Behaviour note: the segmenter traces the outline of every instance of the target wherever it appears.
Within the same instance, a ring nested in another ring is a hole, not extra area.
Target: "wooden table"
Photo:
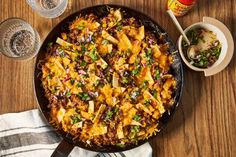
[[[210,77],[206,77],[201,73],[194,72],[185,67],[184,71],[185,75],[184,86],[184,90],[181,102],[172,120],[164,131],[156,138],[151,141],[154,157],[183,157],[187,156],[216,157],[236,157],[236,57],[235,55],[227,68],[218,74]],[[115,0],[111,1],[105,0],[69,0],[69,4],[64,14],[58,18],[52,19],[48,19],[41,17],[36,13],[26,4],[25,0],[0,0],[0,21],[12,17],[21,17],[30,23],[40,34],[42,41],[53,27],[60,21],[68,15],[82,8],[98,4],[111,3],[120,4],[128,6],[144,12],[154,19],[165,28],[176,43],[179,34],[165,12],[166,5],[166,1],[162,0]],[[11,112],[17,112],[37,108],[37,103],[34,96],[33,85],[32,81],[34,60],[24,61],[15,61],[0,55],[0,114]],[[228,27],[236,40],[236,0],[199,0],[198,4],[190,13],[179,20],[184,28],[195,22],[201,21],[203,16],[208,16],[216,18],[225,23]]]

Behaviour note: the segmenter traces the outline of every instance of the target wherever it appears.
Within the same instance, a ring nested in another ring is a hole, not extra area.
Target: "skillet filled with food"
[[[48,121],[63,138],[63,140],[54,154],[55,156],[69,153],[73,146],[78,146],[90,150],[104,152],[114,152],[127,150],[138,146],[144,143],[149,139],[156,136],[169,119],[179,102],[183,83],[183,74],[181,62],[176,49],[166,33],[159,25],[142,13],[126,7],[113,5],[101,5],[83,9],[71,15],[58,24],[49,34],[42,45],[36,60],[34,84],[36,96],[42,112]]]

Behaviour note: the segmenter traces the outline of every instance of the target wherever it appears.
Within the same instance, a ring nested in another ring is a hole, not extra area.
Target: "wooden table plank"
[[[236,58],[235,54],[230,64],[223,72],[207,78],[200,73],[194,72],[185,67],[185,77],[183,97],[179,106],[171,121],[163,132],[156,138],[151,141],[154,157],[178,157],[187,156],[191,157],[206,156],[232,157],[236,156],[236,78]],[[60,21],[70,14],[82,8],[98,4],[111,3],[125,5],[140,10],[151,17],[167,30],[167,31],[175,43],[179,35],[172,23],[165,12],[166,1],[152,0],[70,0],[67,8],[64,14],[58,18],[52,19],[48,19],[41,17],[36,13],[27,5],[25,0],[14,0],[10,1],[0,0],[0,21],[12,17],[21,17],[30,23],[39,33],[42,41],[51,29]],[[33,85],[32,81],[34,60],[22,61],[15,61],[0,55],[0,114],[10,112],[18,112],[38,107],[34,96]],[[197,6],[186,16],[178,19],[184,28],[195,22],[201,21],[203,16],[208,16],[216,18],[225,23],[233,34],[234,39],[236,39],[236,0],[199,0]]]

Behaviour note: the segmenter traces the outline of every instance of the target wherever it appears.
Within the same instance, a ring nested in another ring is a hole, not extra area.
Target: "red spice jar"
[[[175,16],[182,16],[186,14],[196,3],[196,0],[168,0],[167,5],[167,9],[173,10],[171,11],[173,12]]]

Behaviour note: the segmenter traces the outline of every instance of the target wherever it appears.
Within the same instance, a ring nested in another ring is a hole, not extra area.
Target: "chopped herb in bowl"
[[[194,28],[196,29],[189,30],[186,34],[191,43],[189,46],[183,39],[182,44],[182,49],[185,56],[191,65],[201,68],[207,68],[213,65],[219,58],[221,51],[222,46],[220,42],[217,38],[216,34],[204,28]]]

